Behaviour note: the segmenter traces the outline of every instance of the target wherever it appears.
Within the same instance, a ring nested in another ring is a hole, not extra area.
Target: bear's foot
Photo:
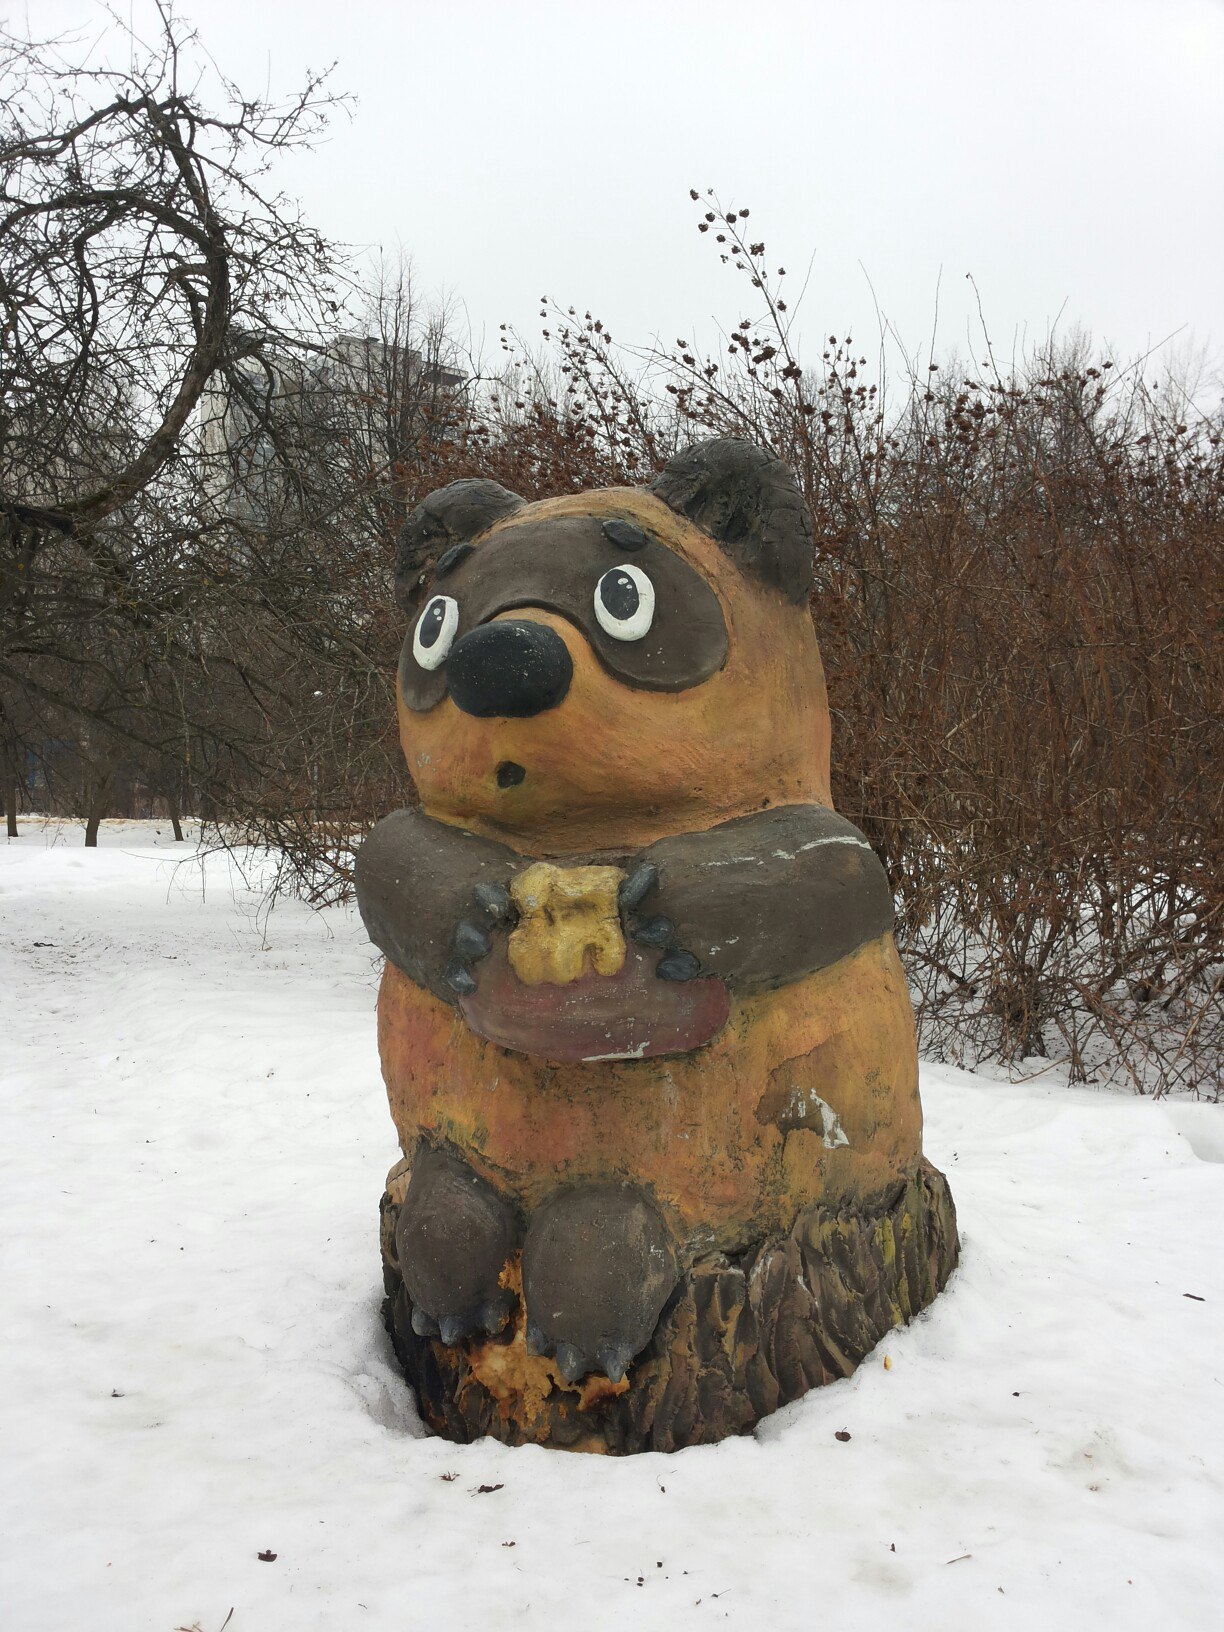
[[[593,1370],[620,1384],[632,1359],[649,1343],[660,1314],[677,1281],[677,1261],[669,1230],[654,1204],[639,1190],[627,1184],[602,1184],[563,1191],[549,1199],[532,1216],[523,1249],[522,1272],[527,1319],[526,1338],[529,1351],[537,1355],[554,1354],[563,1379],[572,1384]]]
[[[926,1162],[885,1196],[852,1212],[809,1206],[786,1236],[767,1238],[733,1260],[716,1253],[700,1259],[682,1274],[646,1342],[620,1381],[609,1380],[619,1354],[601,1375],[583,1374],[562,1344],[572,1343],[584,1365],[604,1343],[634,1341],[619,1334],[639,1331],[659,1290],[636,1303],[638,1326],[607,1321],[599,1312],[613,1307],[608,1290],[596,1301],[562,1271],[567,1257],[594,1280],[602,1273],[601,1256],[568,1245],[583,1240],[583,1211],[575,1198],[567,1229],[557,1212],[555,1241],[546,1217],[534,1223],[522,1264],[533,1265],[526,1302],[499,1335],[451,1347],[416,1330],[413,1300],[393,1256],[404,1192],[401,1170],[392,1173],[384,1200],[385,1320],[426,1422],[438,1434],[463,1443],[489,1434],[509,1444],[534,1443],[615,1454],[674,1450],[750,1431],[760,1419],[815,1387],[850,1374],[881,1339],[931,1303],[955,1267],[959,1250],[955,1208],[944,1176]],[[532,1337],[553,1343],[555,1357],[531,1353],[526,1331],[527,1315],[541,1327]],[[646,1212],[637,1263],[649,1260],[652,1224]],[[591,1221],[603,1186],[567,1194],[585,1198]],[[520,1268],[516,1254],[502,1279],[513,1288]],[[538,1303],[544,1286],[555,1287],[563,1297]],[[625,1322],[634,1305],[620,1305],[619,1321]],[[624,1192],[650,1208],[636,1190]]]
[[[395,1226],[394,1238],[399,1271],[412,1303],[411,1327],[418,1337],[438,1337],[449,1347],[472,1333],[495,1334],[503,1329],[514,1303],[513,1294],[502,1285],[502,1272],[518,1245],[521,1230],[513,1212],[492,1187],[452,1152],[423,1145],[412,1163],[411,1176]]]

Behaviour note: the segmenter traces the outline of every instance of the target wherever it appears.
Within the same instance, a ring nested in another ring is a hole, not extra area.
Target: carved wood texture
[[[510,1444],[534,1442],[608,1454],[676,1450],[750,1431],[761,1418],[814,1388],[848,1375],[888,1332],[916,1317],[943,1288],[957,1261],[959,1245],[954,1204],[945,1177],[923,1158],[919,1169],[877,1212],[807,1208],[786,1237],[767,1239],[734,1260],[720,1254],[699,1260],[683,1278],[652,1339],[619,1386],[596,1377],[567,1385],[550,1360],[527,1354],[521,1303],[510,1327],[498,1339],[471,1340],[450,1348],[412,1332],[411,1309],[394,1257],[395,1197],[383,1194],[384,1317],[397,1353],[415,1391],[424,1420],[435,1433],[461,1443],[489,1435]],[[517,1288],[517,1263],[510,1264],[504,1280]]]

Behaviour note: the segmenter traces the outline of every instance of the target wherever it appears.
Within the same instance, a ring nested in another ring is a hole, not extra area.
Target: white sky
[[[462,298],[477,342],[507,319],[535,339],[540,293],[595,311],[621,340],[670,339],[748,315],[739,280],[697,233],[688,188],[714,186],[728,207],[749,203],[753,227],[797,285],[815,256],[801,324],[813,362],[821,332],[851,333],[870,355],[878,328],[872,294],[910,349],[927,345],[939,306],[938,350],[968,350],[978,332],[967,272],[975,278],[996,351],[1080,324],[1127,358],[1176,332],[1175,353],[1207,352],[1215,374],[1224,344],[1224,0],[516,0],[181,0],[219,64],[241,84],[287,91],[306,69],[337,61],[334,84],[358,98],[321,150],[279,172],[324,231],[353,243],[409,251],[424,285]],[[94,0],[14,0],[4,9],[44,32],[100,17]],[[139,23],[149,0],[117,0]]]

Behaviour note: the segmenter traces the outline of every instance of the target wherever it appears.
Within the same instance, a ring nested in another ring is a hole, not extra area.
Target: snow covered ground
[[[113,823],[96,851],[83,850],[79,826],[34,826],[0,849],[0,1618],[4,1632],[219,1632],[232,1608],[227,1632],[520,1626],[576,1629],[966,1629],[1217,1628],[1224,1613],[1224,1108],[1064,1088],[1047,1077],[1015,1086],[932,1066],[923,1072],[929,1155],[950,1173],[963,1224],[964,1261],[946,1294],[910,1329],[894,1334],[851,1380],[810,1395],[747,1438],[674,1456],[606,1460],[484,1443],[463,1449],[423,1436],[380,1327],[376,1207],[395,1148],[374,1051],[375,960],[353,915],[284,904],[263,912],[256,861],[245,879],[226,856],[199,859],[155,823]]]

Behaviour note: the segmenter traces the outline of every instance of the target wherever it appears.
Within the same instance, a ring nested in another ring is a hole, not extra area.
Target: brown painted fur
[[[471,1033],[460,1014],[388,965],[379,1001],[379,1046],[401,1148],[410,1155],[422,1133],[449,1141],[486,1177],[529,1209],[561,1184],[621,1177],[646,1185],[665,1210],[688,1256],[714,1245],[729,1250],[788,1227],[809,1202],[869,1204],[916,1172],[922,1148],[916,1053],[909,997],[890,935],[826,969],[781,989],[734,1000],[727,1028],[711,1044],[686,1057],[559,1066],[498,1048]],[[728,661],[721,671],[691,690],[667,693],[630,689],[606,672],[579,631],[559,615],[527,607],[507,615],[546,623],[565,640],[575,672],[561,705],[528,719],[478,719],[461,713],[449,698],[424,714],[400,706],[400,738],[426,814],[544,858],[629,852],[671,833],[697,831],[768,806],[829,803],[830,721],[819,654],[808,611],[737,568],[717,543],[644,491],[614,489],[552,500],[519,511],[503,526],[569,514],[634,520],[684,557],[717,590],[730,631]],[[509,759],[528,768],[522,785],[500,789],[494,770]]]

